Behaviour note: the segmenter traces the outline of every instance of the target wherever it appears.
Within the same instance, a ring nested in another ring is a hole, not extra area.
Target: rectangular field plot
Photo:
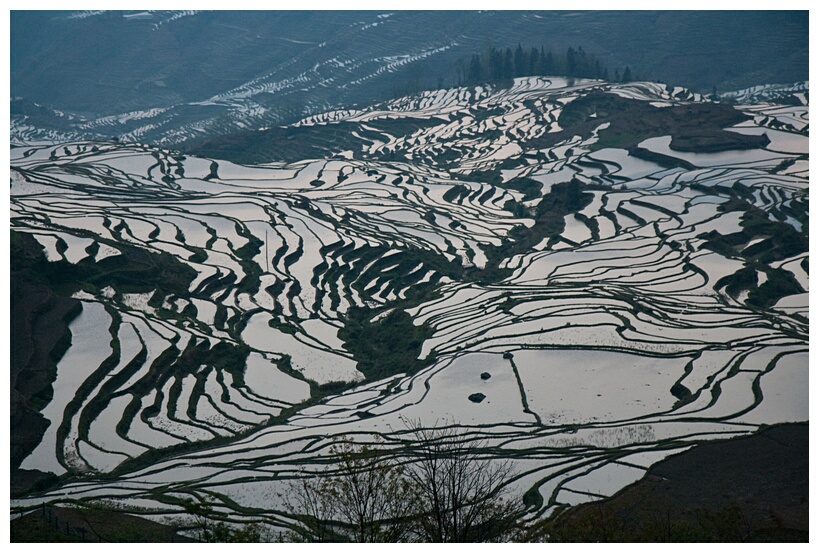
[[[538,413],[545,424],[576,424],[627,420],[671,409],[677,399],[669,392],[674,383],[683,373],[689,358],[651,357],[600,350],[516,350],[514,356],[530,408]]]

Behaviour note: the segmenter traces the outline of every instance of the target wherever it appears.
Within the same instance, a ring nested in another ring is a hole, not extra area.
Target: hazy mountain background
[[[683,86],[704,92],[734,90],[764,83],[787,83],[808,79],[808,11],[797,12],[656,12],[401,11],[397,12],[336,11],[202,12],[82,12],[11,11],[11,116],[64,138],[122,136],[126,139],[171,144],[273,124],[285,124],[311,113],[382,100],[424,89],[457,86],[471,55],[485,53],[491,48],[544,47],[558,52],[581,47],[613,71],[630,67],[635,76]]]

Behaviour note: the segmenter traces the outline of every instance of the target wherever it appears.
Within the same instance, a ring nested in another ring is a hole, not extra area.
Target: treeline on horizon
[[[554,53],[544,47],[525,49],[519,43],[514,52],[511,47],[497,49],[493,47],[483,55],[473,54],[469,62],[461,60],[458,65],[458,86],[469,86],[487,83],[497,83],[508,82],[517,77],[538,76],[563,76],[571,78],[587,78],[618,82],[627,82],[635,80],[630,67],[626,66],[621,76],[619,69],[615,69],[612,80],[608,69],[594,55],[584,51],[582,47],[568,47],[565,53]]]
[[[454,86],[473,86],[485,84],[498,85],[504,87],[511,86],[513,79],[518,77],[539,76],[598,79],[610,82],[626,82],[648,80],[645,75],[633,73],[629,66],[624,67],[622,73],[617,68],[612,73],[592,54],[585,51],[581,46],[568,48],[565,52],[554,53],[551,49],[546,50],[545,46],[525,48],[520,43],[514,50],[510,47],[502,48],[492,47],[482,54],[474,53],[470,59],[462,58],[446,71],[450,76],[452,84],[448,84],[446,78],[438,75],[437,84],[426,75],[423,67],[416,66],[409,69],[402,81],[393,83],[392,98],[398,98],[427,90],[445,89]]]

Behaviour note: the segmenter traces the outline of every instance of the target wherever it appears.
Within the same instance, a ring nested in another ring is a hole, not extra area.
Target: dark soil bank
[[[809,423],[796,423],[768,427],[755,434],[726,441],[701,444],[657,464],[639,481],[606,500],[572,508],[547,526],[552,539],[567,541],[808,541]]]

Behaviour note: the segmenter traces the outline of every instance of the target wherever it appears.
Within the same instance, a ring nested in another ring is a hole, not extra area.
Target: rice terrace
[[[11,541],[808,541],[809,86],[807,79],[807,12],[577,12],[372,12],[12,12],[11,17],[10,242]],[[623,34],[639,24],[659,34],[671,20],[719,40],[749,41],[731,20],[760,25],[760,49],[777,42],[774,60],[750,49],[744,58],[705,61],[687,55],[674,31],[653,38],[656,52],[629,43],[594,21],[616,22]],[[88,75],[57,90],[54,83],[92,60],[99,47],[109,53]],[[559,34],[575,23],[590,34]]]

